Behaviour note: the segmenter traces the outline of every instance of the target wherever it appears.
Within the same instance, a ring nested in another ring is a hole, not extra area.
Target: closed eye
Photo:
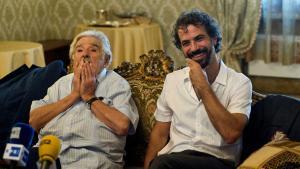
[[[190,41],[186,40],[185,40],[181,42],[181,45],[185,47],[189,45],[190,43]]]
[[[198,42],[203,41],[201,40],[205,39],[205,36],[203,36],[199,35],[195,37],[194,40]]]
[[[80,48],[77,48],[76,51],[78,53],[82,52],[84,50]]]
[[[89,49],[91,52],[98,52],[99,50],[99,48],[97,47],[93,47]]]

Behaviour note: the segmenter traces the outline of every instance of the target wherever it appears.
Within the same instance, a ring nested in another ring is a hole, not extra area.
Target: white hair
[[[80,33],[74,38],[70,46],[69,55],[69,56],[71,60],[73,59],[73,55],[74,53],[75,47],[77,43],[82,37],[91,36],[92,36],[100,40],[102,44],[102,51],[103,51],[105,55],[109,57],[109,60],[108,65],[110,65],[112,61],[112,55],[110,43],[107,37],[103,32],[94,30],[89,30]]]

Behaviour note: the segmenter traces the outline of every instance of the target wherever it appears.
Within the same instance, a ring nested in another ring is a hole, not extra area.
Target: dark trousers
[[[189,150],[185,150],[187,151],[173,153],[169,154],[165,154],[158,156],[151,162],[150,169],[234,169],[235,167],[234,162],[228,160],[220,159],[208,154],[199,152],[197,151]]]

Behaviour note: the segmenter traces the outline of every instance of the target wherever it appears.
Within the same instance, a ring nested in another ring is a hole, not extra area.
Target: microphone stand
[[[11,161],[10,165],[10,169],[16,169],[17,165],[17,162],[15,161]]]
[[[52,163],[52,162],[48,160],[45,160],[41,162],[41,166],[40,169],[49,169],[49,168]]]

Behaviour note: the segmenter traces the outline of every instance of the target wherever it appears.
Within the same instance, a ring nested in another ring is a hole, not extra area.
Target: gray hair
[[[100,40],[102,44],[102,51],[103,51],[105,55],[109,57],[109,60],[108,65],[110,65],[112,61],[112,55],[110,43],[107,37],[103,32],[94,30],[90,30],[79,33],[75,38],[74,38],[70,46],[69,55],[70,59],[73,60],[73,56],[75,48],[75,47],[77,43],[82,37],[91,36],[92,36]]]

